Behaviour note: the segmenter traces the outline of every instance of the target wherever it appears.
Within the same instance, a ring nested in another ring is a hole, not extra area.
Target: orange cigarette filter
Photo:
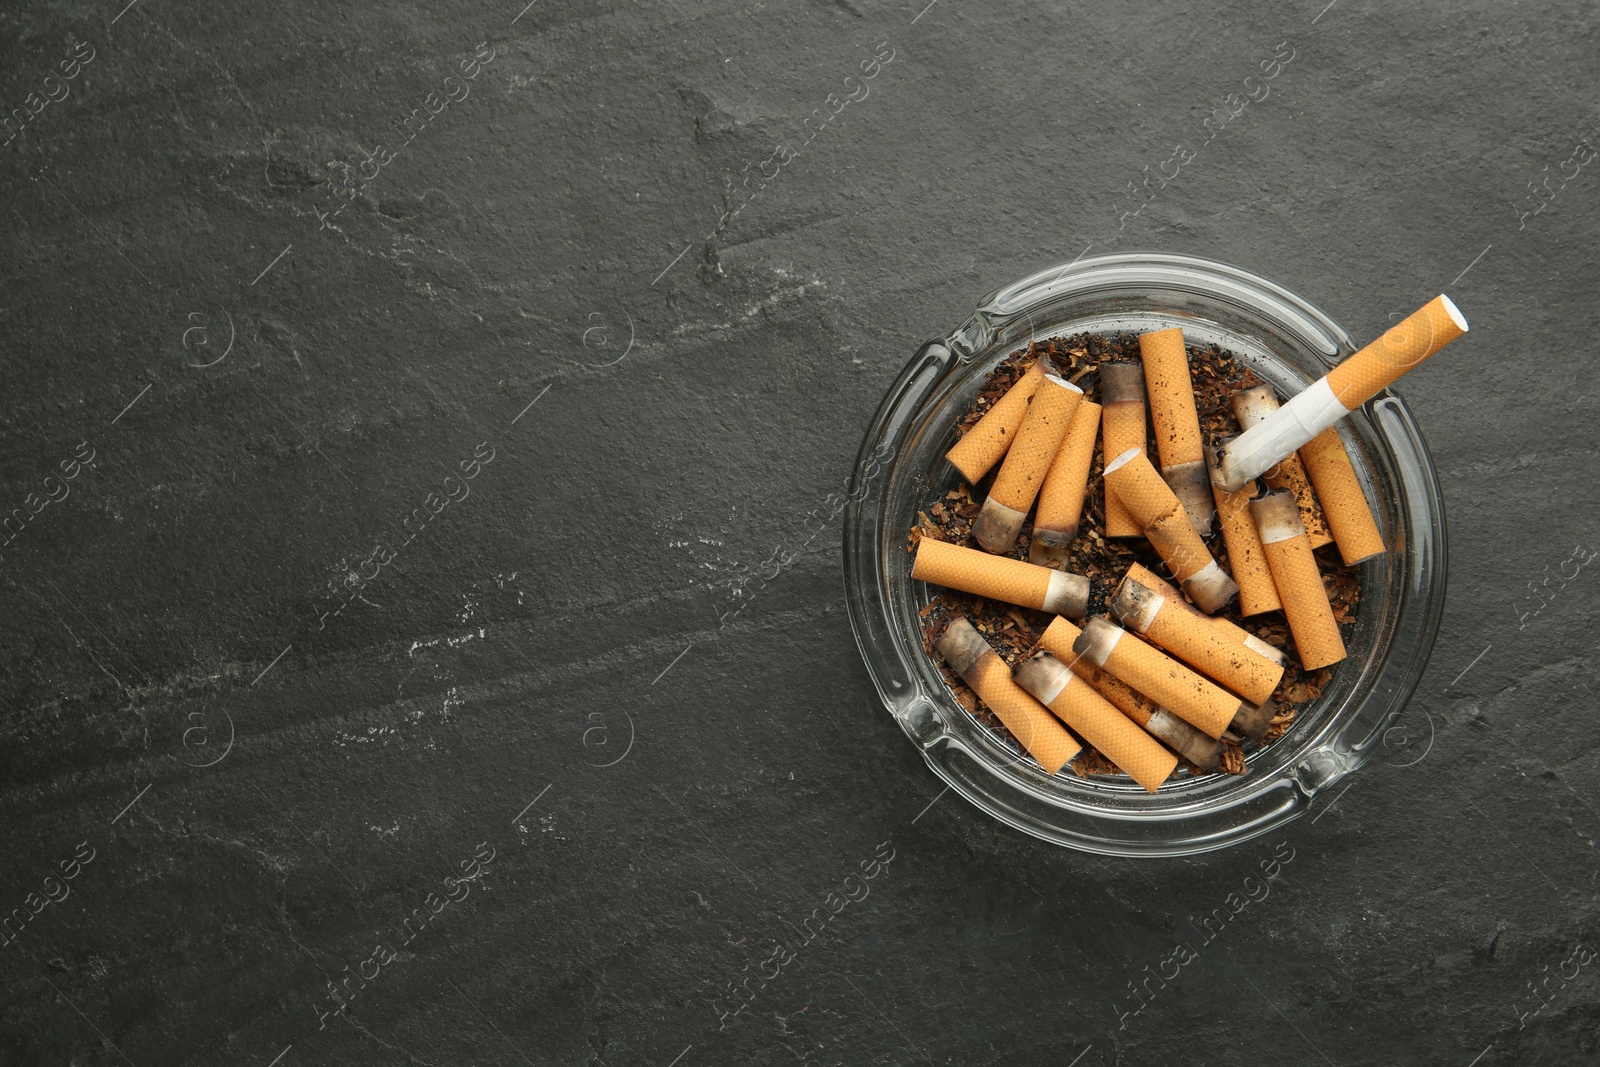
[[[1220,742],[1204,734],[1181,718],[1160,707],[1127,684],[1090,663],[1073,651],[1073,645],[1081,633],[1080,629],[1064,618],[1056,618],[1040,638],[1040,647],[1061,662],[1126,716],[1183,758],[1208,773],[1217,770],[1220,762]]]
[[[1323,512],[1345,564],[1354,564],[1384,553],[1385,545],[1338,428],[1330,426],[1301,448],[1298,453],[1322,506]]]
[[[1178,589],[1155,572],[1135,562],[1129,565],[1126,577],[1169,598],[1172,604],[1199,620],[1208,623],[1227,636],[1230,641],[1264,657],[1274,663],[1284,666],[1288,659],[1286,653],[1222,616],[1207,615],[1184,599]],[[1246,516],[1254,533],[1254,518],[1246,510]]]
[[[1109,492],[1114,492],[1144,529],[1148,539],[1178,580],[1182,588],[1203,611],[1219,611],[1237,593],[1238,587],[1216,562],[1197,533],[1178,499],[1149,461],[1142,449],[1131,449],[1114,458],[1105,468],[1104,477]]]
[[[1102,465],[1131,448],[1143,448],[1146,443],[1146,411],[1141,369],[1131,362],[1111,361],[1099,365],[1098,376],[1102,410]],[[1132,516],[1107,485],[1104,489],[1105,501],[1105,535],[1115,537],[1138,536],[1144,529]]]
[[[1198,534],[1203,537],[1210,531],[1214,505],[1204,460],[1198,415],[1182,329],[1172,328],[1139,335],[1144,376],[1162,475],[1182,503]]]
[[[1208,680],[1101,616],[1089,618],[1073,647],[1075,654],[1102,668],[1172,711],[1209,736],[1220,739],[1240,709],[1241,701]]]
[[[1253,480],[1238,492],[1228,493],[1221,487],[1215,449],[1208,447],[1205,452],[1220,526],[1227,549],[1232,576],[1239,587],[1238,609],[1243,616],[1251,616],[1280,608],[1281,604],[1263,552],[1249,504],[1258,492],[1258,483]]]
[[[972,536],[985,549],[994,553],[1004,553],[1012,547],[1064,439],[1083,396],[1082,389],[1054,375],[1047,375],[1036,390],[1014,440],[1006,454],[986,500],[972,527]]]
[[[1067,432],[1047,472],[1039,494],[1030,547],[1030,561],[1043,563],[1051,552],[1068,548],[1078,532],[1101,414],[1101,405],[1081,399],[1074,412]]]
[[[1292,452],[1263,474],[1262,479],[1271,489],[1284,489],[1293,493],[1301,512],[1301,519],[1314,549],[1333,542],[1333,536],[1300,458]],[[1281,408],[1278,399],[1271,386],[1264,384],[1234,393],[1230,401],[1237,420],[1243,429],[1247,430],[1271,418]]]
[[[1155,792],[1176,767],[1178,757],[1161,746],[1149,734],[1129,720],[1089,685],[1047,652],[1017,665],[1016,681],[1054,713],[1081,737],[1149,792]]]
[[[918,544],[912,572],[914,579],[948,587],[992,599],[1058,614],[1081,618],[1086,612],[1090,583],[1086,577],[925,537]]]
[[[1467,331],[1466,322],[1452,302],[1441,293],[1379,338],[1333,368],[1326,377],[1332,396],[1346,409],[1353,410]]]
[[[1111,604],[1112,611],[1125,626],[1254,704],[1262,704],[1269,700],[1284,672],[1284,667],[1232,641],[1218,628],[1186,612],[1158,590],[1149,588],[1131,578],[1125,578],[1118,588]]]
[[[1253,502],[1251,506],[1302,667],[1307,670],[1314,670],[1344,660],[1346,651],[1313,554],[1292,495],[1285,491],[1274,491]]]
[[[1039,702],[1016,683],[1004,661],[964,617],[951,622],[935,644],[942,657],[996,715],[1011,733],[1048,773],[1053,775],[1082,750],[1081,746]]]
[[[1045,377],[1046,369],[1042,360],[1030,367],[990,409],[946,454],[947,458],[970,484],[978,483],[1006,453],[1020,426],[1034,392]]]

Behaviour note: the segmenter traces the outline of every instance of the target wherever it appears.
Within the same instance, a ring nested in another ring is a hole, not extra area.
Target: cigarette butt
[[[1450,299],[1441,294],[1402,321],[1379,338],[1336,366],[1326,377],[1334,398],[1348,410],[1353,410],[1468,330],[1467,322]]]
[[[1252,502],[1251,507],[1303,669],[1314,670],[1344,660],[1346,651],[1314,557],[1292,496],[1284,491],[1274,491]]]
[[[1271,489],[1286,489],[1293,493],[1301,514],[1301,519],[1314,549],[1333,542],[1333,536],[1300,458],[1291,453],[1263,474],[1263,479]],[[1280,408],[1276,395],[1270,385],[1260,385],[1234,394],[1231,403],[1237,420],[1246,431],[1272,417]]]
[[[1004,557],[925,537],[919,542],[912,572],[912,578],[995,600],[1077,618],[1086,613],[1090,582],[1087,577]]]
[[[1198,534],[1203,537],[1209,534],[1214,506],[1203,456],[1199,421],[1182,328],[1171,328],[1139,335],[1144,376],[1162,475],[1182,503]]]
[[[1101,406],[1081,399],[1074,413],[1067,432],[1045,477],[1039,496],[1030,545],[1030,561],[1044,563],[1051,550],[1063,550],[1069,547],[1078,531],[1100,419]]]
[[[1101,616],[1089,618],[1073,647],[1074,653],[1105,670],[1184,719],[1212,738],[1220,738],[1240,709],[1240,699]]]
[[[1162,708],[1130,686],[1084,659],[1073,651],[1073,645],[1082,631],[1066,619],[1056,618],[1040,638],[1040,647],[1065,664],[1121,712],[1179,755],[1209,774],[1219,768],[1221,747],[1219,741],[1209,737],[1181,718]]]
[[[1178,580],[1181,587],[1202,610],[1213,613],[1225,606],[1239,588],[1218,565],[1197,533],[1178,499],[1149,461],[1142,449],[1129,449],[1107,464],[1103,475],[1108,492],[1115,492]]]
[[[1469,325],[1451,300],[1441,294],[1381,337],[1353,355],[1284,404],[1281,410],[1257,426],[1250,427],[1221,454],[1223,487],[1232,493],[1286,458],[1409,370],[1467,331]]]
[[[1054,375],[1047,375],[1034,394],[1024,418],[995,478],[989,494],[972,527],[972,536],[985,550],[1002,554],[1011,548],[1067,433],[1083,394],[1078,387]]]
[[[1177,763],[1177,757],[1157,743],[1149,734],[1129,720],[1086,682],[1079,678],[1056,658],[1045,653],[1017,665],[1016,681],[1103,755],[1149,792],[1154,792],[1171,774]]]
[[[1224,617],[1208,615],[1183,599],[1178,589],[1156,573],[1134,561],[1129,567],[1125,576],[1170,598],[1172,604],[1199,620],[1209,623],[1227,636],[1231,641],[1252,651],[1279,665],[1286,665],[1289,659],[1284,651],[1258,637]],[[1254,519],[1247,510],[1245,515],[1254,536]],[[1274,586],[1274,598],[1276,603],[1276,592]]]
[[[1111,602],[1111,611],[1125,626],[1253,704],[1260,704],[1269,700],[1284,671],[1283,667],[1229,639],[1218,629],[1189,615],[1161,593],[1130,578],[1123,578]]]
[[[1242,615],[1248,616],[1278,609],[1281,604],[1264,555],[1249,504],[1256,496],[1258,485],[1254,480],[1237,492],[1227,493],[1220,485],[1215,449],[1207,447],[1206,453],[1219,522],[1227,549],[1232,576],[1239,587],[1239,610]]]
[[[964,617],[951,622],[935,644],[942,657],[1004,724],[1008,730],[1049,774],[1054,774],[1081,750],[1081,745],[1064,729],[1056,718],[1016,683],[1004,661]]]
[[[1140,367],[1130,362],[1110,361],[1099,365],[1098,378],[1102,407],[1102,463],[1106,464],[1130,448],[1143,448],[1146,443],[1145,397]],[[1143,532],[1140,525],[1117,499],[1109,486],[1105,486],[1105,535],[1113,537],[1137,536]]]
[[[946,457],[968,482],[975,485],[1006,453],[1019,428],[1033,394],[1045,376],[1047,369],[1042,360],[1032,365],[967,433],[946,453]]]
[[[1301,448],[1298,454],[1321,502],[1327,521],[1345,564],[1351,565],[1384,553],[1385,545],[1338,428],[1329,427]]]

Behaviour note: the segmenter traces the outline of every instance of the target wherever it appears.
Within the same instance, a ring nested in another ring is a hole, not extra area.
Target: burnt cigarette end
[[[985,502],[972,526],[972,536],[985,550],[997,554],[1007,552],[1015,542],[1027,513],[1006,506],[990,497]]]
[[[1276,702],[1270,698],[1258,706],[1243,702],[1230,724],[1230,729],[1260,744],[1269,725],[1277,710]]]
[[[1019,684],[1043,704],[1049,705],[1071,681],[1072,675],[1066,666],[1049,654],[1043,652],[1019,664],[1014,670],[1014,677]]]
[[[1086,615],[1091,589],[1091,581],[1088,577],[1063,571],[1051,569],[1044,603],[1041,609],[1061,616],[1081,619]]]
[[[1062,550],[1068,549],[1078,533],[1078,526],[1074,524],[1068,527],[1058,528],[1043,528],[1036,526],[1032,532],[1032,545],[1041,545],[1047,548]]]
[[[1207,773],[1214,773],[1219,768],[1221,746],[1219,741],[1209,737],[1193,726],[1164,709],[1156,709],[1145,728],[1175,752]]]
[[[1239,587],[1213,559],[1204,567],[1189,577],[1181,581],[1182,588],[1199,608],[1209,614],[1214,614],[1226,607],[1238,593]]]
[[[1111,602],[1111,611],[1125,626],[1139,633],[1146,631],[1165,602],[1165,598],[1162,594],[1143,585],[1128,576],[1119,584]]]
[[[1203,459],[1161,468],[1161,474],[1181,503],[1195,530],[1203,538],[1209,536],[1215,511],[1210,479]]]
[[[964,616],[951,621],[934,644],[940,654],[957,674],[965,678],[983,655],[993,650]]]
[[[1136,402],[1142,405],[1144,401],[1144,378],[1140,364],[1124,361],[1108,361],[1100,365],[1098,372],[1101,404]]]
[[[1122,635],[1124,631],[1100,615],[1086,621],[1083,631],[1074,642],[1072,647],[1074,653],[1096,666],[1103,666]]]

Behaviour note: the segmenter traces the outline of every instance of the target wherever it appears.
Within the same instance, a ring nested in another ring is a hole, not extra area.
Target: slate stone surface
[[[5,226],[0,472],[4,493],[0,882],[0,1062],[11,1064],[1155,1064],[1589,1063],[1600,1040],[1594,567],[1574,564],[1600,546],[1596,453],[1597,21],[1593,5],[889,2],[332,4],[74,0],[0,14]],[[1247,267],[1309,297],[1362,339],[1447,289],[1474,332],[1402,383],[1439,463],[1450,519],[1450,598],[1430,667],[1391,747],[1315,815],[1253,844],[1195,859],[1143,862],[1078,855],[1017,834],[948,795],[875,699],[842,607],[838,519],[813,539],[802,520],[845,482],[867,418],[916,345],[957,325],[984,291],[1054,261],[1139,247],[1201,255]],[[1172,180],[1142,186],[1232,93],[1236,112]],[[1278,875],[1209,941],[1193,926],[1275,861]],[[796,558],[769,582],[750,579],[776,551]]]

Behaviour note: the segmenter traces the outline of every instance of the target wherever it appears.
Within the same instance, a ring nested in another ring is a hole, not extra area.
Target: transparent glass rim
[[[1122,776],[1078,778],[1068,770],[1050,777],[1003,736],[981,724],[955,701],[923,647],[915,612],[927,591],[909,578],[909,517],[956,478],[941,457],[953,439],[953,426],[995,363],[1031,340],[1106,329],[1152,329],[1181,324],[1191,339],[1217,339],[1283,392],[1297,391],[1357,348],[1347,333],[1314,305],[1277,284],[1224,263],[1157,252],[1133,252],[1078,260],[1045,269],[988,293],[958,329],[921,347],[890,388],[868,426],[850,483],[843,544],[846,603],[857,644],[884,706],[940,778],[974,805],[1007,824],[1052,843],[1105,855],[1182,856],[1226,847],[1258,837],[1308,812],[1317,796],[1365,764],[1414,691],[1432,650],[1445,598],[1446,531],[1442,495],[1426,442],[1404,402],[1390,391],[1379,394],[1341,423],[1342,433],[1392,551],[1362,566],[1363,589],[1348,659],[1282,739],[1252,754],[1247,776],[1210,775],[1170,782],[1152,796]]]

